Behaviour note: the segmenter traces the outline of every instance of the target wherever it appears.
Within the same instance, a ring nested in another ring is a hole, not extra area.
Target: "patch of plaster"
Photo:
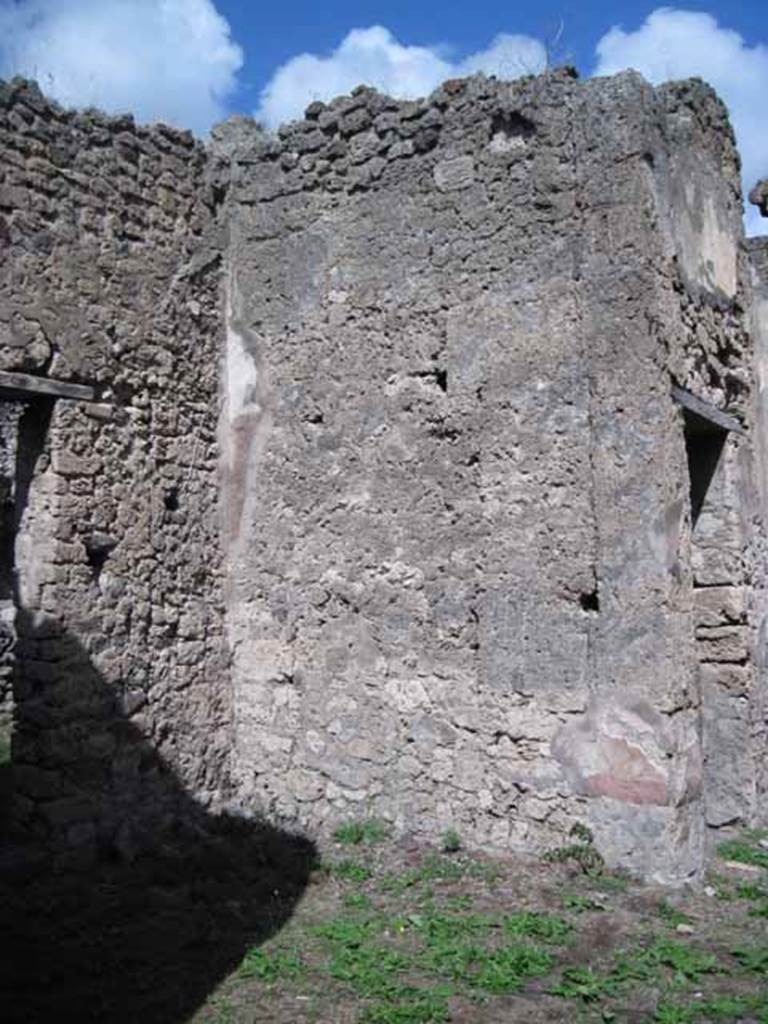
[[[224,376],[224,405],[221,423],[221,448],[224,471],[224,506],[227,537],[230,543],[237,545],[242,538],[247,502],[254,493],[254,473],[270,432],[271,418],[267,403],[267,386],[265,369],[259,357],[258,340],[254,332],[247,327],[241,318],[242,300],[231,274],[227,286],[226,307],[226,342]]]
[[[562,727],[552,742],[552,754],[560,763],[575,792],[588,796],[606,796],[626,803],[664,805],[670,803],[670,784],[665,762],[669,746],[664,718],[643,702],[593,697],[584,715]]]

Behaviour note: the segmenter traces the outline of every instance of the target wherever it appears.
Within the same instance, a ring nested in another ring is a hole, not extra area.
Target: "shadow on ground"
[[[174,1024],[188,1020],[250,947],[265,940],[287,921],[306,886],[316,853],[310,841],[266,825],[206,813],[183,789],[171,771],[133,725],[119,711],[119,701],[73,638],[30,624],[20,638],[22,674],[26,658],[40,658],[42,648],[52,668],[47,683],[23,683],[15,734],[21,751],[46,740],[55,708],[58,761],[69,766],[30,776],[40,785],[56,776],[71,800],[86,801],[108,825],[95,834],[96,857],[57,857],[47,836],[11,833],[8,814],[4,812],[0,862],[0,933],[5,951],[0,958],[0,1017],[6,1024],[97,1021],[112,1024]],[[23,761],[12,769],[22,778]],[[126,844],[126,827],[134,839]],[[47,806],[64,807],[59,799]]]

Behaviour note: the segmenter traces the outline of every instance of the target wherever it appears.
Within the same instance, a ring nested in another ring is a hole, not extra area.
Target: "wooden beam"
[[[49,397],[92,402],[95,398],[95,389],[91,387],[18,372],[0,371],[0,398],[3,392],[12,393],[14,397]]]
[[[746,433],[740,421],[732,415],[723,411],[679,387],[673,385],[671,391],[674,400],[686,410],[722,430],[742,434]]]

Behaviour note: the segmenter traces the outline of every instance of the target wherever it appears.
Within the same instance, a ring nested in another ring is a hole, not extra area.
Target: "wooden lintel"
[[[0,394],[11,392],[14,397],[50,397],[93,402],[95,398],[95,391],[93,387],[16,372],[0,371]]]
[[[744,429],[740,421],[734,416],[719,409],[715,406],[701,399],[677,386],[672,386],[671,392],[673,399],[685,409],[702,419],[707,421],[721,430],[729,431],[740,434],[745,434]]]

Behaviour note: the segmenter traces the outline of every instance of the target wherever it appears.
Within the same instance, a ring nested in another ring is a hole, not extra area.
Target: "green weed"
[[[571,910],[576,913],[582,913],[588,911],[604,911],[607,909],[605,905],[591,897],[575,893],[564,896],[563,905],[564,909]]]
[[[662,1003],[658,1007],[653,1019],[658,1024],[689,1024],[694,1020],[695,1012],[693,1009],[666,1003]]]
[[[613,994],[616,989],[616,984],[610,976],[599,975],[590,967],[575,967],[564,970],[561,979],[554,987],[549,990],[551,994],[570,999],[578,999],[586,1003],[592,1003]]]
[[[768,869],[768,849],[759,845],[760,841],[768,836],[768,830],[752,830],[744,833],[742,838],[725,841],[718,846],[718,854],[724,859]]]
[[[437,989],[433,991],[423,990],[416,992],[407,999],[391,1003],[380,1003],[368,1008],[363,1014],[362,1021],[366,1024],[440,1024],[450,1020],[450,1016],[447,1001],[450,991]]]
[[[683,942],[667,939],[660,939],[639,953],[621,958],[613,973],[617,980],[650,980],[657,976],[659,967],[665,967],[671,970],[678,976],[692,982],[698,982],[703,975],[718,972],[717,958],[711,954],[702,952]]]
[[[442,836],[441,848],[443,852],[448,853],[458,852],[461,847],[461,839],[457,831],[453,829],[447,829]]]
[[[562,918],[544,913],[522,911],[505,917],[503,923],[505,931],[509,936],[537,938],[549,943],[559,944],[565,942],[573,930],[572,926]]]
[[[590,885],[606,893],[624,893],[629,887],[631,880],[628,876],[615,871],[611,873],[606,872],[592,878]]]
[[[736,890],[736,896],[741,899],[750,900],[759,900],[768,898],[768,890],[759,884],[748,883],[739,885]]]
[[[268,952],[259,948],[255,948],[246,953],[238,969],[238,975],[242,978],[255,978],[267,984],[272,984],[280,980],[297,978],[304,972],[304,965],[297,955],[281,951]]]
[[[507,945],[480,958],[477,972],[465,979],[470,986],[495,994],[500,994],[520,991],[528,979],[544,975],[552,969],[554,962],[550,954],[533,946],[521,944]]]
[[[383,944],[372,943],[364,946],[341,946],[333,951],[327,968],[332,977],[348,984],[360,995],[365,998],[388,999],[400,999],[409,994],[410,987],[404,984],[401,977],[410,967],[409,959],[399,952]]]
[[[688,915],[680,911],[669,903],[667,900],[663,899],[658,903],[658,910],[659,914],[670,926],[675,927],[679,924],[688,924],[692,921]]]
[[[755,947],[745,947],[732,950],[732,954],[743,969],[748,972],[764,975],[768,975],[768,946],[757,946]]]
[[[493,869],[468,858],[447,857],[432,853],[423,859],[422,864],[399,875],[387,875],[382,880],[381,887],[385,892],[402,893],[411,888],[434,882],[446,883],[457,882],[467,877],[483,878],[490,883],[495,876]]]
[[[578,865],[585,874],[595,876],[602,874],[604,867],[604,861],[602,856],[593,844],[594,837],[590,829],[581,823],[576,823],[570,828],[569,836],[579,841],[550,850],[543,855],[543,861],[550,863],[565,863],[572,862]]]
[[[346,894],[343,899],[343,904],[347,909],[360,910],[367,910],[371,908],[372,902],[369,896],[364,893],[358,892],[352,892]]]
[[[371,917],[364,919],[341,917],[317,926],[313,930],[313,934],[325,940],[332,945],[343,947],[360,947],[381,929],[381,923],[378,919]]]
[[[364,882],[372,877],[372,872],[368,867],[351,860],[343,860],[330,865],[330,870],[333,876],[344,881],[360,883]]]
[[[360,821],[351,821],[338,826],[332,835],[338,843],[345,845],[373,845],[384,841],[390,835],[390,829],[385,823],[377,819],[369,819]]]
[[[751,997],[724,996],[702,1002],[698,1007],[698,1012],[704,1016],[717,1020],[733,1021],[756,1013],[767,1015],[762,1019],[768,1019],[768,997],[755,996]]]

